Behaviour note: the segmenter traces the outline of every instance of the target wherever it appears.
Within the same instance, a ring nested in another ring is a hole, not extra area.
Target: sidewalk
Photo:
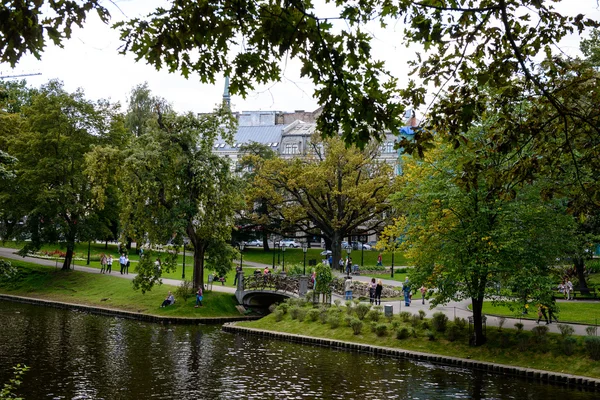
[[[423,305],[421,299],[417,299],[411,303],[410,307],[406,307],[403,300],[389,301],[382,301],[382,305],[392,305],[394,314],[398,314],[404,311],[408,311],[415,314],[422,310],[426,312],[427,317],[431,317],[436,312],[442,312],[447,315],[451,321],[456,317],[468,319],[473,313],[467,308],[470,304],[470,300],[464,300],[457,302],[450,302],[445,305],[441,305],[431,308],[428,300]],[[53,267],[57,265],[55,261],[42,259],[31,257],[22,257],[16,254],[14,249],[0,247],[0,257],[10,258]],[[518,318],[512,318],[506,317],[503,327],[513,329],[515,323],[520,322],[524,325],[524,330],[530,330],[537,325],[535,320],[530,320]],[[586,335],[586,330],[587,324],[568,323],[574,328],[576,335]],[[212,289],[218,292],[235,293],[235,288],[213,284]],[[487,315],[487,327],[498,327],[500,318],[492,315]],[[75,270],[90,273],[100,274],[100,269],[81,266],[77,266]],[[271,265],[253,262],[248,262],[244,261],[244,265],[263,269],[268,266],[271,269]],[[177,286],[181,285],[181,280],[162,278],[163,283],[168,285]],[[364,282],[369,282],[372,277],[363,275],[352,275],[353,280]],[[383,283],[390,286],[401,287],[402,283],[397,281],[386,279],[382,279]],[[118,272],[110,275],[120,278],[132,280],[137,274],[122,275]],[[556,322],[548,325],[550,332],[556,333],[560,333]],[[346,275],[334,270],[334,276],[341,277]],[[344,303],[343,296],[334,295],[332,299],[340,299]],[[536,317],[532,312],[531,316]]]

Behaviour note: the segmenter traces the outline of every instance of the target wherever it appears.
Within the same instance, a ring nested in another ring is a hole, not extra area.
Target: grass
[[[64,271],[21,261],[11,260],[12,264],[20,269],[19,277],[10,281],[0,281],[0,293],[103,307],[161,316],[180,317],[216,317],[237,316],[241,315],[235,307],[237,302],[232,294],[223,293],[212,291],[205,291],[203,304],[203,308],[194,308],[195,296],[185,302],[180,298],[176,298],[176,303],[171,307],[159,308],[169,290],[175,292],[177,288],[169,285],[163,285],[143,294],[138,291],[134,291],[129,280],[105,275],[99,275],[75,271]]]
[[[557,303],[559,310],[557,316],[559,321],[595,325],[600,321],[600,301],[592,303],[588,302],[570,301]],[[483,306],[483,313],[526,319],[533,319],[537,320],[537,310],[534,306],[530,306],[528,314],[524,315],[519,311],[512,310],[506,305],[494,305],[490,302],[485,302]]]
[[[417,337],[397,340],[390,323],[383,319],[379,323],[387,323],[389,332],[381,337],[372,332],[366,318],[363,322],[362,332],[356,336],[344,321],[345,310],[341,312],[341,325],[334,329],[328,324],[324,324],[319,321],[311,322],[308,317],[302,322],[292,319],[289,310],[280,322],[276,322],[275,313],[257,321],[238,323],[242,326],[309,336],[382,346],[478,360],[557,372],[600,378],[600,363],[592,360],[588,357],[582,344],[583,338],[577,337],[573,355],[568,356],[563,352],[561,335],[548,334],[543,341],[538,341],[531,332],[523,332],[519,334],[513,329],[487,329],[487,344],[477,347],[468,346],[467,328],[463,328],[458,339],[454,341],[448,340],[446,334],[436,332],[434,341],[428,340],[425,328],[416,328]],[[400,321],[399,316],[394,316],[394,320],[402,327],[413,329],[409,323]]]

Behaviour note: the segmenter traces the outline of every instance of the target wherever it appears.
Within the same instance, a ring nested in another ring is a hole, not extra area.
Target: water
[[[19,393],[27,399],[336,399],[526,399],[560,400],[597,399],[598,394],[457,368],[318,348],[225,333],[215,326],[166,326],[0,301],[0,383],[6,382],[10,375],[10,367],[22,362],[32,368],[25,375]]]

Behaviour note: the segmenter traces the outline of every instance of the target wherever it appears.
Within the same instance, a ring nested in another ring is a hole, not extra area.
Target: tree
[[[269,212],[280,216],[285,225],[299,229],[309,236],[314,234],[315,228],[325,238],[328,246],[332,248],[334,265],[336,265],[341,255],[341,242],[344,237],[355,234],[367,234],[375,231],[384,224],[384,215],[391,210],[388,196],[395,191],[395,179],[391,166],[385,162],[377,160],[379,149],[377,145],[373,144],[361,150],[354,146],[347,147],[339,136],[320,141],[317,136],[312,136],[311,150],[303,157],[287,160],[276,158],[264,161],[257,170],[252,191],[255,198],[267,199],[269,206]]]
[[[539,277],[547,276],[552,263],[563,254],[564,239],[571,233],[572,221],[565,211],[566,207],[557,201],[541,203],[539,199],[544,182],[520,181],[510,174],[514,161],[514,154],[504,154],[491,139],[484,117],[465,137],[465,141],[457,149],[439,138],[435,148],[427,153],[424,159],[406,158],[401,189],[394,199],[394,204],[404,215],[395,222],[395,229],[387,229],[383,241],[400,237],[404,239],[401,246],[416,266],[411,276],[415,284],[438,289],[433,298],[433,304],[445,303],[451,300],[470,299],[472,304],[474,327],[473,343],[478,346],[484,343],[482,324],[482,309],[484,298],[495,298],[497,283],[523,288]],[[520,151],[532,151],[526,144]]]
[[[131,143],[130,147],[121,152],[110,149],[99,150],[95,155],[99,163],[110,164],[113,159],[123,160],[120,170],[123,205],[121,216],[123,231],[122,235],[147,244],[151,247],[170,243],[176,247],[181,245],[184,236],[188,237],[194,249],[194,261],[193,284],[195,289],[204,283],[204,265],[205,259],[221,271],[229,271],[234,251],[229,244],[233,224],[234,211],[241,207],[240,187],[238,180],[232,173],[228,160],[213,154],[212,150],[218,136],[231,141],[236,122],[228,111],[218,108],[214,113],[196,116],[191,113],[180,115],[170,112],[164,114],[158,109],[155,127],[151,126]],[[160,278],[162,271],[155,269],[151,257],[145,256],[137,266],[138,276],[133,283],[144,291],[150,289]],[[100,168],[89,172],[94,182],[98,183],[100,191],[110,169]],[[163,269],[168,270],[174,266],[176,249]]]
[[[114,118],[117,110],[107,102],[95,103],[86,99],[83,92],[67,93],[59,81],[51,81],[39,90],[32,98],[31,104],[22,108],[23,127],[10,137],[4,137],[0,140],[7,145],[8,151],[18,159],[15,168],[15,178],[9,185],[1,184],[1,207],[5,214],[4,218],[11,221],[12,230],[7,233],[13,237],[23,233],[31,238],[22,250],[23,254],[39,247],[44,243],[62,242],[67,248],[63,269],[69,269],[72,259],[75,242],[96,210],[91,201],[91,188],[83,172],[86,167],[85,155],[93,146],[107,141],[118,126]]]
[[[71,37],[73,24],[82,27],[88,13],[95,9],[103,23],[109,20],[108,10],[100,5],[101,1],[97,0],[86,0],[79,2],[62,0],[54,1],[33,1],[9,0],[0,4],[0,63],[9,63],[13,68],[22,56],[29,52],[39,59],[46,42],[45,35],[56,45],[61,46],[62,41]]]

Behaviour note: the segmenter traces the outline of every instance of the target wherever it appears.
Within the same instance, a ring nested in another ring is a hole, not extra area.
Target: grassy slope
[[[240,325],[255,328],[299,334],[345,341],[363,343],[394,348],[398,348],[457,357],[468,358],[484,361],[593,377],[600,378],[600,363],[589,359],[585,353],[581,338],[578,339],[577,350],[572,356],[567,356],[561,352],[559,344],[559,335],[550,334],[548,343],[543,346],[532,344],[531,333],[526,331],[520,336],[527,339],[519,339],[513,330],[505,329],[501,332],[487,328],[488,341],[486,345],[479,347],[472,347],[468,345],[465,331],[462,338],[453,342],[444,339],[441,334],[437,334],[437,338],[434,342],[427,339],[423,330],[418,330],[419,337],[399,340],[391,332],[381,338],[371,332],[366,321],[360,335],[354,335],[351,329],[342,322],[341,326],[332,330],[329,325],[315,322],[291,320],[288,312],[282,322],[276,322],[272,314],[258,321],[240,323]],[[502,337],[511,337],[511,346],[501,346]],[[518,345],[519,340],[523,340],[525,344]]]
[[[13,265],[18,266],[22,271],[19,281],[0,282],[0,293],[9,294],[104,307],[162,316],[185,317],[211,317],[236,316],[240,315],[235,307],[237,303],[233,295],[211,291],[206,291],[204,295],[204,308],[194,308],[195,298],[189,298],[185,304],[182,299],[177,299],[175,305],[163,308],[159,307],[170,289],[175,293],[176,287],[164,285],[144,294],[138,291],[134,291],[129,280],[105,275],[99,275],[73,271],[64,272],[50,267],[46,267],[20,261],[12,261]]]
[[[569,302],[560,302],[558,305],[560,311],[557,316],[560,321],[596,325],[600,320],[600,301],[592,303],[588,302],[571,301]],[[531,319],[537,319],[537,309],[531,305],[527,315],[524,315],[520,312],[516,312],[505,305],[494,305],[489,302],[485,302],[483,308],[483,314],[489,314],[500,315],[518,318]]]

